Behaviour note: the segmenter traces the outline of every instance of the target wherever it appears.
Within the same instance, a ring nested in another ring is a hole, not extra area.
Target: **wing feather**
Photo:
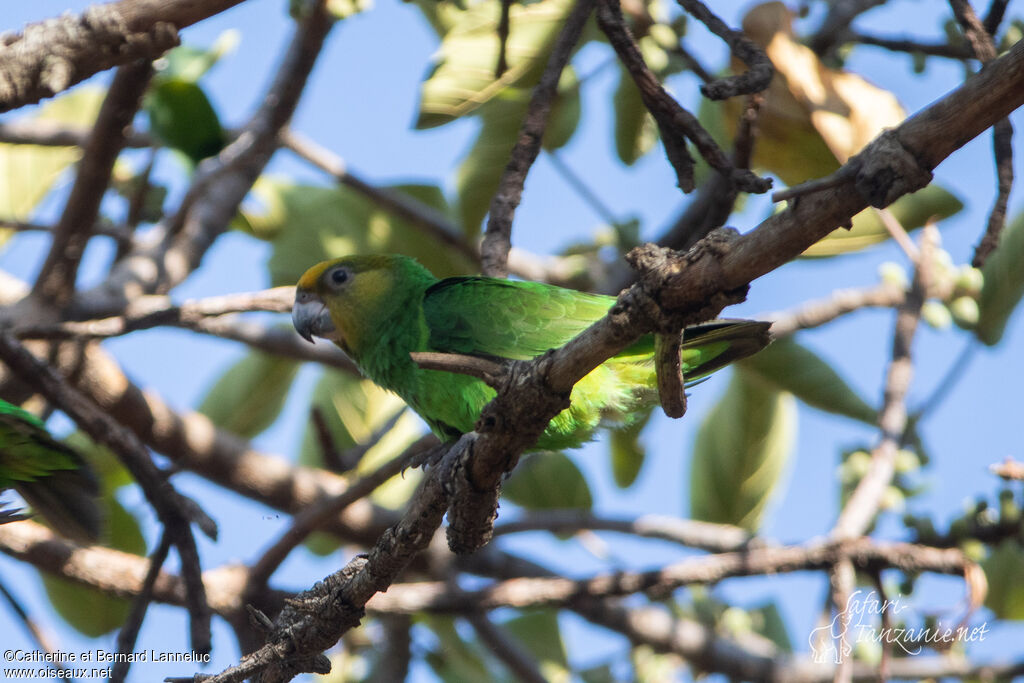
[[[492,356],[521,360],[533,358],[552,348],[560,347],[605,314],[615,301],[612,297],[590,294],[539,283],[515,281],[481,277],[457,277],[442,280],[427,290],[424,299],[424,314],[430,332],[429,343],[433,351]]]

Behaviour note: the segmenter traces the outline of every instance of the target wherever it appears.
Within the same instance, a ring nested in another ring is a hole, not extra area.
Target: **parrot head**
[[[396,313],[408,304],[403,294],[417,278],[408,275],[433,276],[414,260],[399,255],[346,256],[320,263],[307,270],[297,283],[295,301],[292,311],[293,326],[301,336],[312,342],[314,336],[333,341],[351,355],[358,353],[375,338],[374,331],[386,326]]]

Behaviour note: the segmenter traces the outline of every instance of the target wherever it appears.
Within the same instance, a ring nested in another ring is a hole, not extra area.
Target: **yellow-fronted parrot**
[[[481,380],[466,375],[419,368],[410,357],[410,351],[430,351],[474,355],[494,359],[531,359],[562,345],[605,315],[616,299],[544,284],[483,277],[437,278],[415,260],[401,255],[360,255],[323,262],[309,269],[298,282],[292,320],[298,333],[311,342],[314,335],[334,341],[356,362],[363,374],[382,387],[395,392],[423,418],[441,440],[450,441],[473,429],[482,409],[495,395],[495,391]],[[571,406],[553,418],[535,447],[549,451],[577,446],[589,438],[604,417],[627,421],[634,410],[656,402],[652,336],[648,336],[595,369],[576,384],[571,394]],[[684,378],[692,382],[736,360],[754,354],[769,343],[768,322],[722,320],[686,328],[682,348]]]

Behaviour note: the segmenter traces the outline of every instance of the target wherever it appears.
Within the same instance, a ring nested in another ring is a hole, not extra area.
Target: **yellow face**
[[[348,352],[358,351],[367,335],[374,329],[379,320],[385,317],[394,283],[394,277],[386,256],[364,256],[360,257],[346,257],[318,264],[309,269],[300,279],[296,288],[296,298],[292,313],[293,323],[298,333],[310,341],[316,336],[334,341]]]

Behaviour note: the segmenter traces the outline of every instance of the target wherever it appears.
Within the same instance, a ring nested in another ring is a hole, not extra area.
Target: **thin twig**
[[[961,60],[970,58],[973,54],[968,46],[960,44],[940,43],[923,43],[909,39],[890,38],[868,35],[852,31],[844,34],[844,42],[849,42],[878,47],[895,52],[902,52],[917,55],[935,56]]]
[[[686,411],[685,381],[682,373],[681,351],[682,333],[655,335],[655,363],[658,394],[663,410],[668,417],[677,419],[682,417]]]
[[[1007,206],[1014,179],[1012,138],[1013,130],[1011,122],[1006,118],[996,123],[993,129],[993,147],[997,176],[997,196],[990,214],[985,233],[975,251],[972,263],[975,267],[981,267],[989,255],[998,245],[1000,236],[1005,226]],[[984,64],[988,64],[997,57],[997,50],[991,32],[975,13],[969,0],[949,0],[955,16],[975,57]],[[997,25],[1002,12],[995,3],[990,12],[989,17]]]
[[[997,175],[997,196],[990,213],[985,233],[975,250],[971,265],[978,268],[982,267],[990,254],[997,248],[1002,232],[1005,227],[1008,202],[1014,179],[1012,138],[1014,131],[1010,119],[1006,118],[996,123],[993,129],[993,146]]]
[[[620,223],[611,209],[599,196],[588,187],[586,183],[565,161],[557,150],[551,150],[546,154],[555,169],[567,183],[601,219],[608,225],[613,226]]]
[[[468,612],[464,617],[474,630],[480,640],[508,669],[511,674],[518,680],[524,683],[546,683],[548,679],[543,675],[537,665],[536,657],[527,651],[512,637],[491,621],[486,612],[482,611]]]
[[[733,210],[739,191],[729,180],[720,174],[711,174],[698,191],[696,196],[673,225],[658,241],[660,245],[679,250],[689,249],[713,230],[724,225]],[[748,96],[739,121],[732,154],[733,165],[739,169],[749,168],[757,135],[756,124],[763,98],[759,93]]]
[[[806,43],[819,55],[824,55],[835,48],[853,21],[859,15],[879,5],[884,4],[887,0],[838,0],[829,4],[828,12],[817,32]]]
[[[476,356],[460,354],[429,352],[410,352],[411,359],[420,367],[424,369],[445,371],[468,375],[480,379],[491,386],[497,388],[507,373],[504,365],[500,363]]]
[[[381,649],[377,664],[371,672],[370,680],[381,683],[403,683],[407,680],[412,657],[412,645],[411,630],[413,625],[412,618],[407,615],[381,615],[378,619],[384,630],[384,645]]]
[[[248,590],[262,591],[273,573],[295,548],[328,519],[337,515],[354,502],[367,496],[390,479],[409,467],[411,461],[421,456],[423,452],[436,445],[436,439],[430,435],[418,440],[402,453],[356,481],[346,491],[331,499],[326,499],[296,515],[291,525],[259,558],[248,571]]]
[[[807,302],[792,310],[760,314],[755,319],[772,321],[771,333],[773,337],[780,338],[791,335],[801,330],[819,327],[845,315],[867,308],[886,308],[895,307],[903,303],[906,297],[906,291],[899,286],[883,283],[873,287],[857,289],[842,289],[833,291],[829,297],[820,300]]]
[[[499,42],[499,49],[494,78],[495,80],[499,80],[505,73],[508,67],[507,56],[507,45],[510,29],[510,9],[514,0],[501,0],[501,11],[497,30],[497,34]]]
[[[729,47],[732,55],[746,64],[747,70],[737,75],[718,79],[701,86],[701,92],[711,100],[721,100],[731,97],[761,92],[768,88],[774,74],[774,69],[768,57],[760,47],[742,33],[731,28],[721,19],[713,13],[699,0],[677,0],[678,4],[688,13],[700,21],[713,33],[723,40]]]
[[[4,583],[0,579],[0,593],[26,629],[30,638],[34,641],[40,651],[49,654],[57,650],[49,643],[45,634],[18,599],[11,593]],[[64,675],[59,679],[67,683],[71,683],[71,677]]]
[[[951,364],[946,372],[926,398],[913,413],[915,420],[919,421],[933,413],[945,398],[951,395],[953,388],[957,382],[968,377],[967,369],[978,349],[977,339],[966,339],[964,347]]]
[[[0,142],[15,144],[25,144],[47,146],[61,146],[84,147],[88,141],[91,132],[90,128],[69,126],[58,122],[35,118],[0,122]],[[147,134],[130,128],[124,131],[124,148],[141,148],[154,146],[154,140]]]
[[[838,187],[853,181],[857,171],[856,167],[845,165],[827,177],[814,179],[772,193],[771,200],[776,203],[801,197],[810,194]]]
[[[166,531],[161,537],[157,547],[150,556],[148,569],[140,590],[133,601],[131,610],[120,629],[116,640],[116,653],[126,656],[122,658],[116,658],[110,676],[110,683],[121,683],[127,676],[131,662],[127,655],[134,651],[135,644],[149,605],[153,600],[153,592],[156,581],[165,562],[172,544],[170,536]]]
[[[984,28],[989,35],[994,36],[1002,20],[1010,0],[992,0],[990,6],[983,23]]]
[[[853,674],[853,649],[850,644],[848,636],[851,619],[850,600],[856,585],[856,578],[853,563],[846,557],[842,557],[831,569],[830,574],[831,594],[839,622],[838,626],[839,642],[835,644],[838,654],[838,660],[833,679],[833,683],[851,683]]]
[[[918,263],[920,256],[919,251],[913,242],[906,230],[894,215],[887,209],[879,209],[873,207],[873,210],[893,240],[907,256],[911,263]]]
[[[706,84],[715,80],[715,76],[704,66],[700,62],[695,56],[681,44],[674,46],[667,51],[678,56],[686,63],[688,69],[694,73],[702,82]]]
[[[595,0],[576,0],[552,48],[548,62],[532,95],[517,139],[490,205],[488,220],[480,250],[482,272],[488,276],[503,277],[508,274],[507,263],[514,215],[520,201],[527,174],[539,153],[560,78],[579,40],[587,20],[593,9]]]
[[[736,169],[722,150],[695,117],[670,96],[647,65],[633,37],[626,26],[617,0],[599,0],[597,7],[598,25],[608,38],[624,66],[631,75],[639,90],[645,106],[657,122],[667,156],[675,171],[678,185],[685,193],[694,190],[693,159],[687,150],[686,139],[691,140],[709,165],[728,179],[740,190],[755,193],[766,192],[771,186],[771,180],[759,177],[746,169]]]
[[[635,519],[615,519],[598,517],[588,512],[577,510],[553,510],[531,513],[524,518],[495,525],[494,536],[533,531],[547,531],[553,533],[574,533],[585,530],[596,531],[609,531],[662,540],[713,552],[727,552],[754,545],[758,542],[745,530],[733,526],[655,515],[645,515]]]
[[[291,129],[285,129],[280,136],[282,144],[301,158],[332,176],[337,182],[359,193],[393,215],[425,231],[443,244],[454,248],[473,263],[478,263],[479,254],[457,225],[434,208],[398,191],[373,185],[349,171],[343,159],[310,139]]]
[[[888,599],[881,571],[870,572],[872,582],[881,600],[880,633],[891,633],[892,625],[893,608]],[[881,649],[881,656],[878,667],[878,682],[882,683],[888,679],[890,666],[893,659],[893,638],[882,638]]]

